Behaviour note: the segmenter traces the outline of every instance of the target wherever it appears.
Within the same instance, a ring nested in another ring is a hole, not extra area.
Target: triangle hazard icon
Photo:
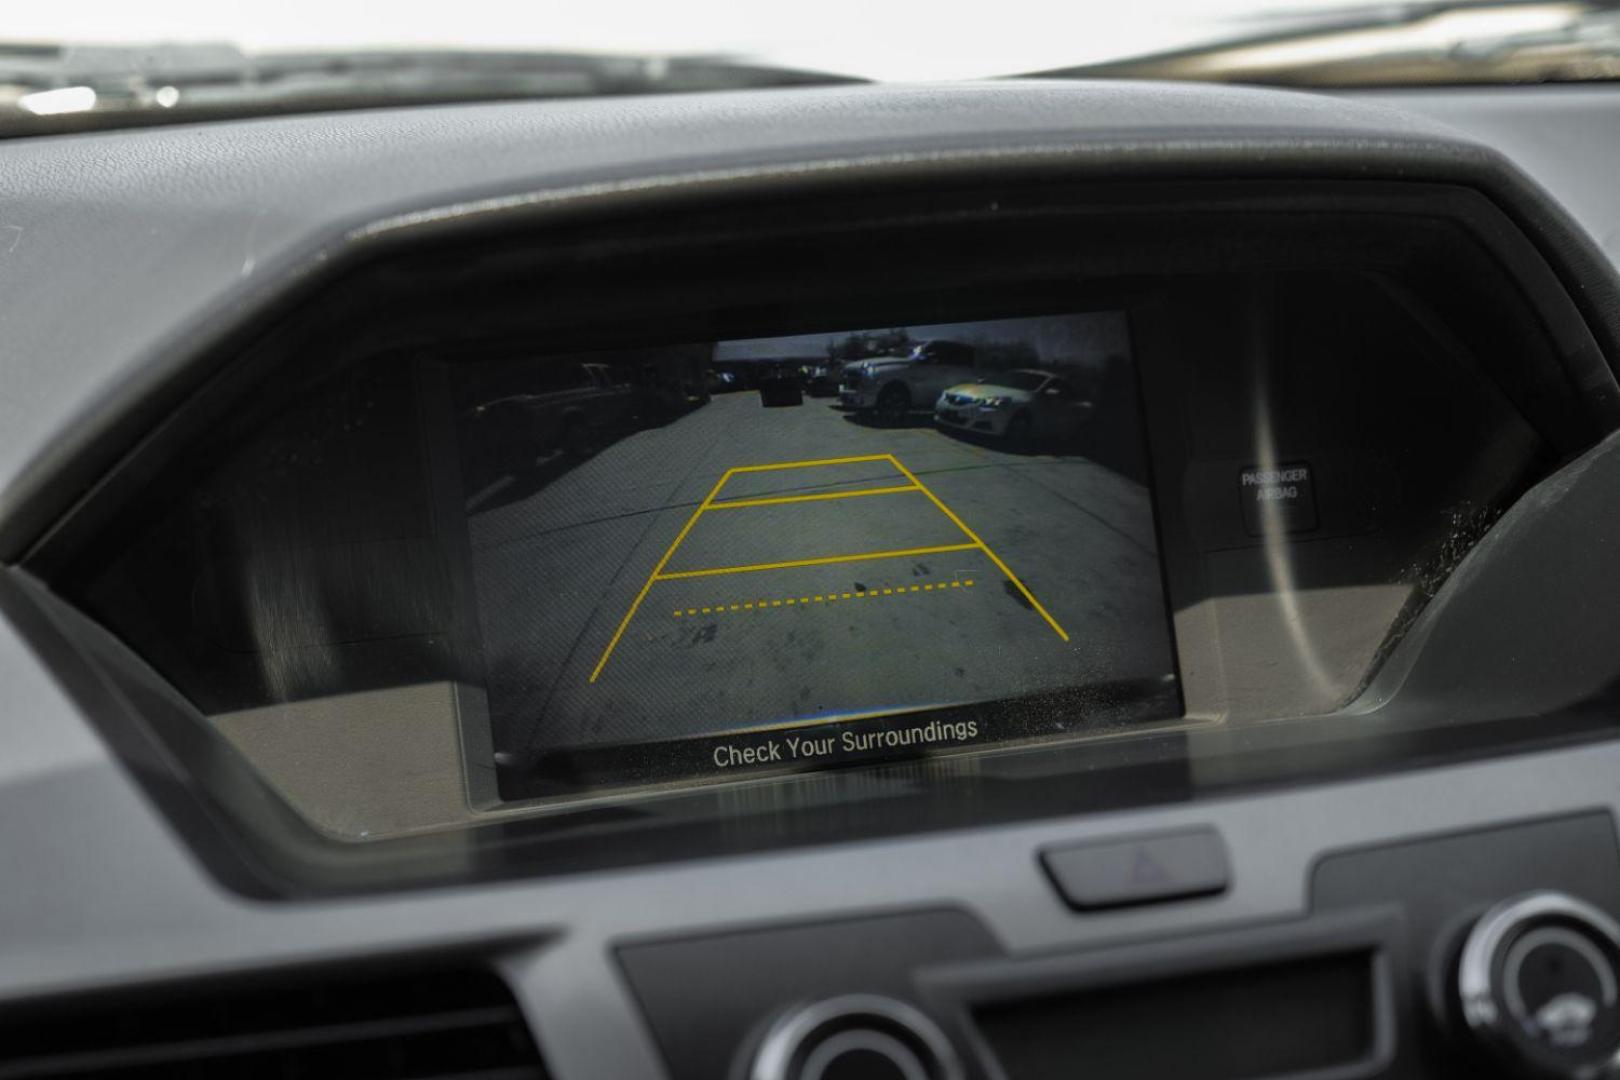
[[[1131,880],[1133,884],[1146,885],[1164,884],[1169,880],[1169,876],[1162,867],[1148,852],[1145,848],[1137,848],[1131,870]]]

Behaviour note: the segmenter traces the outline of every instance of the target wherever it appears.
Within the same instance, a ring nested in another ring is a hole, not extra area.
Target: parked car
[[[949,387],[939,396],[934,409],[935,422],[942,427],[985,434],[1017,447],[1039,441],[1068,441],[1079,434],[1092,414],[1093,405],[1068,379],[1051,372],[1033,369],[1022,369],[985,375],[978,381]]]
[[[482,402],[463,413],[463,422],[476,425],[478,442],[486,447],[499,465],[506,468],[525,468],[543,454],[559,452],[585,455],[603,437],[634,424],[638,403],[637,390],[605,363],[571,363],[539,367],[546,381],[536,387]]]
[[[834,362],[812,366],[807,372],[804,385],[805,393],[813,397],[831,397],[837,395],[839,391],[840,365]]]
[[[846,364],[839,394],[841,403],[847,408],[872,415],[881,422],[893,424],[902,422],[913,410],[926,409],[945,389],[973,378],[978,364],[978,351],[973,345],[945,340],[933,340],[916,345],[905,358],[872,359]]]

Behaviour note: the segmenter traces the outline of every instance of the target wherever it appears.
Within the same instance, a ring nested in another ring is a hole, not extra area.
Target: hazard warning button
[[[1075,909],[1088,910],[1209,895],[1224,891],[1229,885],[1230,871],[1225,845],[1214,828],[1200,828],[1080,843],[1045,849],[1040,855],[1041,863],[1065,901]]]

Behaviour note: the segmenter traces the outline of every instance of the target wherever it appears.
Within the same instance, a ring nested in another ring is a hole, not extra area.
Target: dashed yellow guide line
[[[673,610],[672,615],[677,618],[710,615],[751,612],[773,609],[798,608],[886,597],[910,596],[914,594],[945,594],[955,589],[970,588],[975,585],[975,578],[948,582],[902,585],[789,597],[718,603],[713,605]]]
[[[1009,567],[975,532],[891,453],[733,467],[725,472],[697,507],[652,570],[617,627],[588,679],[595,684],[654,583],[659,582],[772,570],[972,550],[981,551],[1063,641],[1069,641],[1068,634]],[[702,515],[715,510],[854,497],[914,492],[919,492],[970,541],[966,543],[849,554],[748,565],[706,568],[665,573],[664,569]],[[908,483],[879,488],[789,496],[773,496],[716,502],[721,491],[734,475],[847,464],[883,462],[897,471]],[[887,589],[768,600],[683,609],[675,615],[726,613],[809,604],[938,591],[942,586],[896,586]]]

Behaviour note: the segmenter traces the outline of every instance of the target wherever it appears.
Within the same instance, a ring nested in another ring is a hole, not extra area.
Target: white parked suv
[[[1038,441],[1067,441],[1077,436],[1092,412],[1092,402],[1081,395],[1070,381],[1052,372],[1030,369],[984,373],[978,381],[948,387],[937,399],[934,411],[935,423],[942,427],[973,432],[999,438],[1016,447]]]
[[[929,408],[946,388],[975,378],[979,351],[974,346],[954,341],[935,340],[917,344],[906,357],[870,359],[846,364],[839,390],[840,401],[846,408],[871,414],[881,422],[898,425],[912,412]]]

